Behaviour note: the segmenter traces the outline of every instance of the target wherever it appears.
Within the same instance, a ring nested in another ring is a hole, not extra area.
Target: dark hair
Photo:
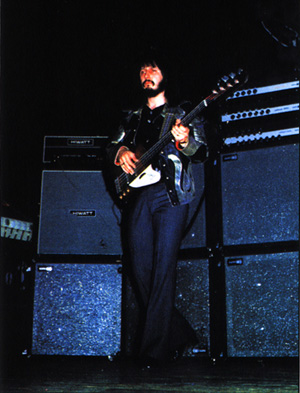
[[[160,47],[159,49],[150,45],[145,49],[144,49],[135,55],[134,64],[136,83],[139,83],[140,87],[140,81],[139,77],[137,78],[142,67],[146,65],[150,65],[159,67],[163,75],[163,80],[164,86],[168,100],[171,105],[175,105],[181,100],[180,95],[180,88],[178,84],[178,72],[180,63],[178,61],[171,52],[169,48],[162,50]]]
[[[157,66],[161,71],[164,77],[165,81],[167,80],[168,76],[168,60],[166,56],[164,54],[153,48],[151,48],[139,54],[136,64],[139,72],[141,68],[146,65]]]

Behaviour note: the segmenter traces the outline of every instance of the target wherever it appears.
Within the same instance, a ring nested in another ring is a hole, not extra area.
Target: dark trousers
[[[188,205],[184,205],[173,207],[170,203],[164,184],[160,183],[142,189],[130,210],[127,223],[127,232],[130,257],[133,276],[138,289],[138,295],[142,305],[142,312],[143,318],[141,339],[139,353],[140,357],[149,357],[162,360],[167,359],[174,350],[193,339],[194,332],[184,318],[174,308],[176,285],[176,273],[177,257],[184,229],[187,221]]]

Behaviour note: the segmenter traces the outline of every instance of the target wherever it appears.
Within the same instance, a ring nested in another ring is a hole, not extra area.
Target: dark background
[[[297,40],[294,35],[299,26],[298,0],[272,1],[245,0],[197,2],[174,1],[168,5],[157,2],[145,3],[134,1],[102,1],[56,0],[46,1],[2,0],[2,123],[1,127],[2,147],[2,208],[4,216],[35,222],[38,212],[42,162],[43,139],[45,135],[111,135],[117,128],[120,110],[137,104],[139,97],[136,93],[136,76],[132,68],[137,54],[146,47],[153,45],[164,51],[172,62],[177,78],[176,90],[179,96],[196,103],[209,94],[219,77],[239,67],[246,69],[249,74],[249,85],[254,86],[289,81],[297,72]],[[264,26],[269,28],[274,37],[269,34]]]

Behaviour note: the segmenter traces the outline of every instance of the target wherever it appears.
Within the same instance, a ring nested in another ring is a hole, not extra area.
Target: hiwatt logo
[[[70,210],[70,214],[74,216],[81,217],[95,217],[96,215],[96,211],[94,210]]]
[[[31,241],[32,239],[32,231],[33,223],[29,222],[21,221],[20,220],[3,217],[1,217],[1,237],[11,239],[25,241]]]

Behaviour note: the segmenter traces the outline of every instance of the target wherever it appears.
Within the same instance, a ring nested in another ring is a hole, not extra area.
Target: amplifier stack
[[[46,136],[44,140],[43,159],[44,168],[42,172],[41,183],[40,208],[37,250],[37,259],[34,266],[34,290],[32,338],[32,355],[112,356],[121,351],[122,277],[120,223],[121,217],[108,192],[104,174],[105,148],[108,138],[91,136]]]
[[[261,142],[267,142],[271,140],[279,140],[283,138],[297,136],[299,135],[299,80],[293,80],[291,81],[258,87],[246,87],[242,90],[236,91],[232,96],[227,99],[221,115],[222,131],[224,136],[224,141],[225,147],[260,141]]]
[[[214,212],[218,212],[218,218],[207,222],[211,255],[211,268],[216,281],[210,281],[216,297],[212,314],[212,323],[217,324],[219,330],[226,331],[222,339],[212,339],[212,352],[218,355],[226,353],[230,357],[291,357],[298,356],[298,320],[299,256],[298,252],[299,226],[299,80],[291,80],[287,82],[245,88],[236,92],[226,100],[221,117],[221,127],[224,137],[223,147],[213,165],[207,168],[206,180],[215,175],[215,182],[208,181],[209,195],[215,193],[207,214],[211,218]],[[214,337],[218,333],[214,329]]]

